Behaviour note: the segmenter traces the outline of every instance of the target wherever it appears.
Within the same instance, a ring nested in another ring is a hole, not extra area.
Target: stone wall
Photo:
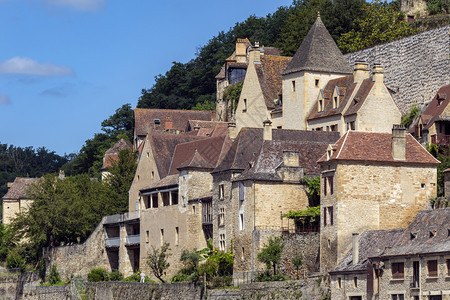
[[[106,218],[104,218],[97,226],[93,232],[85,242],[80,244],[56,247],[50,250],[45,249],[46,267],[46,275],[49,275],[52,265],[56,264],[58,270],[63,280],[71,277],[71,275],[86,277],[92,267],[104,267],[111,271],[109,265],[105,247],[105,241],[103,225]]]
[[[151,283],[119,282],[102,282],[98,283],[86,283],[86,294],[88,300],[136,299],[146,299],[150,300],[155,299],[167,300],[178,299],[203,299],[203,289],[201,285],[197,285],[190,283],[157,284]]]
[[[380,62],[384,69],[386,86],[394,92],[393,97],[402,114],[408,112],[410,106],[415,103],[421,105],[430,101],[440,87],[449,84],[449,76],[450,54],[449,48],[450,38],[449,32],[450,25],[442,27],[407,37],[391,42],[347,54],[344,56],[352,66],[356,60],[360,60],[367,61],[372,68],[374,62]]]
[[[43,299],[48,300],[71,300],[72,296],[70,286],[34,286],[24,289],[23,296],[22,300],[39,300]]]
[[[24,273],[24,274],[5,276],[0,276],[0,299],[5,300],[16,299],[20,299],[24,293],[25,290],[30,286],[39,284],[40,279],[37,273]]]

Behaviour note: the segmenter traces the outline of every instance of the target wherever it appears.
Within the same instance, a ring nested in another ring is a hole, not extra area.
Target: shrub
[[[49,283],[52,285],[54,285],[60,282],[61,282],[61,278],[59,272],[58,272],[56,264],[53,264],[51,268],[51,270],[49,276]]]
[[[131,275],[127,277],[122,279],[122,281],[133,282],[140,282],[140,275],[141,271],[139,270],[136,271],[136,272]],[[156,281],[151,280],[146,274],[144,282],[149,282],[153,283]]]
[[[182,270],[177,273],[177,274],[172,277],[171,281],[172,283],[179,282],[188,282],[189,280],[189,275],[183,272],[183,270]]]
[[[116,270],[113,270],[109,275],[109,280],[112,281],[121,281],[123,279],[123,275],[120,271]]]
[[[278,281],[284,281],[289,279],[289,277],[279,272],[278,274],[274,275],[273,276],[269,270],[266,270],[265,272],[258,274],[255,279],[256,282]]]
[[[97,268],[92,268],[88,274],[88,276],[87,277],[89,282],[97,282],[108,281],[108,275],[105,269],[100,267],[95,267]]]
[[[7,256],[6,260],[8,269],[20,269],[18,270],[22,273],[25,272],[26,268],[26,265],[24,260],[18,252],[14,251],[11,251]]]

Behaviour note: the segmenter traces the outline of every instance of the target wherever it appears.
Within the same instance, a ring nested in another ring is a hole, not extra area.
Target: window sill
[[[390,281],[393,282],[391,281],[400,282],[406,280],[403,278],[391,278]]]

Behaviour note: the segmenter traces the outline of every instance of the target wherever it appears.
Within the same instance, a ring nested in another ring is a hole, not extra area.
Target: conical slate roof
[[[285,70],[283,71],[283,75],[303,71],[316,71],[343,74],[352,74],[352,68],[344,58],[342,54],[321,20],[319,15],[315,22]]]

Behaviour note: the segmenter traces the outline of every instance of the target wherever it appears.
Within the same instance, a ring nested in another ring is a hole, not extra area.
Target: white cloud
[[[64,66],[59,66],[47,63],[41,64],[34,60],[29,58],[23,57],[14,57],[10,59],[0,63],[0,73],[5,74],[25,74],[29,75],[52,76],[74,76],[75,74],[72,68]]]
[[[106,0],[46,0],[47,3],[54,5],[64,6],[68,6],[78,10],[87,11],[94,11],[99,10],[103,8],[106,2]]]
[[[0,94],[0,105],[3,104],[11,104],[9,97],[6,95]]]

